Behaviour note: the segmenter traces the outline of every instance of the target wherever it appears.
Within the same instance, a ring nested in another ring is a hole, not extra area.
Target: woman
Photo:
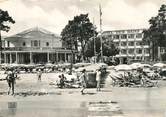
[[[96,71],[96,75],[97,87],[97,91],[100,91],[100,87],[101,75],[101,69],[99,69]]]
[[[81,82],[82,87],[81,92],[83,95],[84,93],[85,88],[86,90],[87,84],[87,78],[86,69],[83,69],[81,76],[79,78]]]
[[[10,93],[11,87],[12,89],[12,95],[14,95],[14,91],[15,79],[16,78],[14,73],[13,69],[9,69],[7,75],[6,79],[7,79],[8,84],[9,88],[8,91],[8,96]]]

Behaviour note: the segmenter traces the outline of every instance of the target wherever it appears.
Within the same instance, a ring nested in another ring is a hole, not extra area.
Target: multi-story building
[[[44,29],[36,27],[36,28],[29,29],[17,34],[4,38],[3,43],[3,48],[1,54],[2,54],[0,58],[3,59],[1,61],[4,63],[16,63],[20,64],[39,63],[58,62],[67,62],[71,60],[71,50],[63,49],[62,46],[61,37]]]
[[[143,33],[143,29],[131,29],[127,30],[119,30],[107,31],[103,32],[103,36],[107,39],[105,40],[109,42],[113,41],[118,47],[120,51],[118,55],[115,56],[118,58],[119,58],[121,63],[125,63],[129,61],[130,60],[134,60],[145,61],[149,60],[149,46],[147,45],[143,45],[142,43]]]

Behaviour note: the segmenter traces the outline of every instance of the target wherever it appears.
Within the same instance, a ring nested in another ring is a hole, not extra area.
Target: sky
[[[30,28],[36,27],[40,27],[50,31],[56,34],[60,34],[62,30],[68,22],[68,21],[73,19],[74,16],[81,14],[88,13],[91,21],[92,23],[93,21],[96,26],[99,31],[99,4],[101,4],[102,12],[102,27],[103,31],[123,29],[127,29],[148,28],[149,26],[148,20],[152,17],[157,15],[159,9],[162,4],[166,4],[166,0],[0,0],[0,9],[8,11],[10,16],[12,16],[16,23],[12,25],[10,25],[11,27],[10,31],[7,33],[3,32],[2,34],[6,36],[12,35],[23,31]]]

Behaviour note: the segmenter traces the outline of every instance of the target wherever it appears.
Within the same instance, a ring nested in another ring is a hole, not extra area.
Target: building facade
[[[119,30],[107,31],[103,32],[103,36],[105,37],[106,41],[111,42],[111,39],[118,47],[120,51],[118,55],[115,56],[118,58],[119,58],[121,63],[125,63],[129,61],[135,60],[142,61],[148,61],[149,59],[149,45],[142,45],[143,31],[143,29],[132,29],[128,30]]]
[[[44,29],[36,27],[35,28],[29,29],[15,35],[4,38],[3,43],[3,49],[1,53],[2,55],[1,54],[2,63],[9,63],[28,64],[46,63],[53,62],[51,63],[60,62],[67,62],[71,61],[71,50],[63,49],[62,46],[61,37]]]

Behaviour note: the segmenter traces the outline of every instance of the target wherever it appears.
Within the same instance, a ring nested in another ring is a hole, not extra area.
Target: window
[[[128,38],[134,38],[136,36],[134,34],[130,34],[129,33]]]
[[[128,42],[128,46],[134,46],[134,42]]]
[[[164,49],[160,49],[160,52],[163,53],[164,53]]]
[[[134,49],[129,49],[128,52],[130,54],[134,54]]]
[[[119,46],[119,43],[117,42],[115,42],[115,46]]]
[[[40,40],[32,40],[31,42],[31,46],[34,47],[40,47]]]
[[[140,33],[138,34],[136,34],[136,38],[142,38],[144,36]]]
[[[113,38],[115,39],[119,39],[119,35],[114,35]]]
[[[22,45],[25,46],[26,46],[26,43],[24,41]]]
[[[121,52],[123,54],[127,54],[127,50],[126,49],[122,49]]]
[[[128,44],[125,42],[121,42],[121,46],[126,46]]]
[[[136,59],[139,60],[142,58],[138,56],[137,55]]]
[[[111,39],[113,38],[112,35],[108,35],[108,38]]]
[[[36,39],[34,42],[34,46],[38,46],[38,41]]]
[[[144,52],[145,54],[149,54],[149,49],[145,49]]]
[[[49,42],[46,42],[46,46],[49,46]]]
[[[141,42],[136,42],[136,46],[140,46],[141,44]]]
[[[137,49],[136,52],[138,54],[142,54],[142,49]]]
[[[10,47],[10,41],[7,41],[7,47]]]
[[[127,37],[126,33],[125,35],[121,35],[121,39],[126,39]]]

